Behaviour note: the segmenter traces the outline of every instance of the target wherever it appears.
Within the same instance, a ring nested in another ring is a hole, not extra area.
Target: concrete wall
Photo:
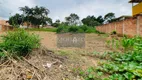
[[[122,35],[126,34],[124,35],[133,36],[138,35],[142,36],[142,16],[138,16],[134,18],[126,19],[124,20],[111,23],[102,25],[95,28],[98,30],[98,31],[106,33],[110,33],[115,30],[118,34]]]

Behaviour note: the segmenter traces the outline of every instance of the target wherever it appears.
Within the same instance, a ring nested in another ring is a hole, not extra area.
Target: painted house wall
[[[134,8],[132,9],[133,11],[132,12],[133,16],[138,14],[142,13],[142,2],[138,4],[132,7]]]

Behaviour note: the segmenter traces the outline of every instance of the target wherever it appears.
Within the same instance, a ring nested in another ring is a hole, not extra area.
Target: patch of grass
[[[43,31],[52,32],[56,32],[57,30],[57,28],[31,28],[26,30],[33,31]]]
[[[59,52],[58,50],[58,54],[63,55],[68,55],[68,52],[60,50]]]
[[[86,33],[100,33],[95,29],[97,28],[89,27],[88,28],[85,32]]]

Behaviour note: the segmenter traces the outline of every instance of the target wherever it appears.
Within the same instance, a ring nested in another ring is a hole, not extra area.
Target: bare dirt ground
[[[107,47],[106,46],[106,42],[107,36],[105,35],[100,35],[92,33],[90,34],[86,34],[85,37],[85,48],[58,48],[57,45],[57,34],[52,32],[33,32],[39,35],[42,39],[41,42],[42,46],[43,46],[53,51],[58,54],[63,55],[68,57],[68,64],[70,65],[67,65],[72,67],[70,68],[81,67],[83,69],[85,69],[91,66],[97,66],[97,63],[101,61],[101,60],[93,58],[94,57],[86,56],[89,54],[93,53],[94,51],[97,52],[102,53],[107,52],[111,52],[112,50]]]
[[[73,51],[71,50],[76,51],[80,51],[81,50],[82,51],[91,52],[95,51],[100,52],[110,51],[111,50],[107,48],[105,44],[105,41],[106,37],[104,36],[98,36],[98,34],[92,34],[94,33],[90,34],[86,34],[85,37],[86,35],[85,39],[86,43],[85,41],[86,45],[85,43],[85,48],[81,49],[83,48],[58,48],[57,46],[57,42],[56,44],[57,40],[57,34],[52,32],[34,32],[34,33],[39,35],[42,40],[41,41],[42,46],[44,46],[49,49],[56,50],[69,50]]]
[[[14,63],[9,66],[4,67],[2,63],[0,66],[0,80],[83,80],[82,78],[75,74],[74,75],[73,69],[80,68],[85,69],[92,66],[94,67],[98,65],[96,64],[101,61],[100,59],[96,59],[92,57],[88,56],[86,56],[86,54],[90,54],[94,52],[98,52],[102,53],[111,51],[110,49],[105,46],[105,42],[106,38],[105,35],[98,36],[98,34],[86,34],[86,38],[85,36],[86,41],[85,48],[58,48],[56,45],[57,38],[57,34],[52,32],[41,32],[37,31],[35,32],[31,32],[37,34],[41,37],[41,45],[43,46],[41,49],[35,50],[31,53],[33,54],[29,56],[31,57],[27,57],[26,60],[17,62],[9,60],[11,62],[13,62]]]

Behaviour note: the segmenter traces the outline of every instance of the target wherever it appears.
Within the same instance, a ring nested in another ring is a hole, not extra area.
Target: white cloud
[[[50,11],[49,17],[50,17],[55,21],[57,19],[65,20],[64,19],[64,17],[68,16],[71,13],[75,13],[79,15],[81,19],[89,15],[99,16],[100,15],[104,15],[109,12],[114,12],[116,15],[118,17],[122,15],[131,15],[131,4],[129,4],[127,0],[96,0],[3,0],[1,1],[0,2],[0,17],[7,18],[9,17],[9,13],[15,14],[15,13],[19,12],[19,7],[26,6],[26,5],[30,7],[37,5],[43,6],[47,7]]]
[[[68,9],[67,10],[61,9],[60,11],[60,8],[58,12],[57,10],[54,14],[50,14],[50,16],[54,19],[58,18],[57,17],[61,19],[62,20],[64,20],[64,17],[68,16],[70,13],[75,13],[79,15],[81,19],[89,15],[99,16],[100,15],[104,15],[108,13],[109,12],[114,12],[116,15],[118,17],[122,15],[131,15],[131,4],[130,4],[126,1],[120,0],[122,1],[118,2],[115,0],[106,0],[108,1],[104,0],[95,0],[93,1],[88,1],[87,3],[87,1],[81,4],[78,4],[74,6],[72,6]]]
[[[14,15],[15,13],[19,13],[19,7],[29,6],[30,7],[35,6],[35,4],[34,0],[2,0],[1,2],[0,0],[1,5],[0,3],[0,17],[2,17],[6,19],[11,15],[9,14]]]

